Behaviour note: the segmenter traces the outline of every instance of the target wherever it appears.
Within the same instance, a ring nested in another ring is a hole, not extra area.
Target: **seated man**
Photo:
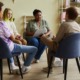
[[[33,46],[29,46],[18,44],[11,42],[15,40],[15,38],[11,33],[9,29],[7,27],[5,23],[5,22],[2,21],[2,16],[3,18],[2,12],[2,8],[3,4],[4,3],[0,2],[0,36],[7,44],[8,45],[11,52],[12,53],[18,52],[23,53],[28,53],[28,56],[25,61],[23,65],[22,66],[22,72],[24,73],[29,71],[31,67],[30,65],[32,60],[34,57],[37,51],[37,48]],[[10,58],[10,66],[12,70],[18,69],[17,68],[17,66],[15,66],[13,58]],[[5,49],[4,48],[4,50],[5,50]]]
[[[74,33],[80,33],[80,28],[79,24],[74,20],[77,18],[78,14],[77,10],[75,9],[77,8],[71,7],[70,7],[66,9],[66,14],[65,19],[66,21],[62,23],[57,34],[55,38],[52,39],[54,40],[50,40],[46,38],[47,37],[43,35],[42,37],[41,35],[41,41],[46,45],[52,50],[56,51],[57,50],[56,47],[55,43],[58,43],[58,45],[60,41],[64,38]],[[48,69],[45,70],[48,71]],[[49,56],[47,57],[50,58]],[[48,56],[49,54],[50,54],[49,52]],[[49,64],[49,61],[48,62]],[[52,64],[52,66],[53,66],[53,65]]]

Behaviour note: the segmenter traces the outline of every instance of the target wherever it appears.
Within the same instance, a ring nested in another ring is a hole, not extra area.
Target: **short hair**
[[[37,13],[40,13],[38,12],[42,13],[41,10],[35,9],[33,12],[34,17]]]
[[[1,1],[0,3],[0,12],[2,9],[3,4],[4,5]]]
[[[70,7],[66,9],[66,13],[68,14],[68,18],[72,20],[75,20],[77,18],[78,14],[78,13],[75,7]]]

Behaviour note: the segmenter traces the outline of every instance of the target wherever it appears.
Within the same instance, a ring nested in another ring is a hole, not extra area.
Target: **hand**
[[[15,41],[14,42],[18,44],[22,44],[23,43],[19,40],[15,39]]]
[[[18,34],[15,38],[15,39],[20,40],[23,38],[19,35]]]
[[[41,41],[42,41],[46,38],[45,34],[44,34],[40,37]]]

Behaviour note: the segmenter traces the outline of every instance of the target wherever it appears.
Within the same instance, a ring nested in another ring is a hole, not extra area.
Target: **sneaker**
[[[33,59],[32,63],[39,63],[39,60],[35,59]]]
[[[45,67],[45,69],[44,67],[42,71],[48,73],[48,67]],[[53,73],[53,69],[51,69],[50,73]]]
[[[29,72],[31,70],[31,66],[22,66],[22,72],[23,74]]]
[[[55,60],[53,66],[56,67],[62,67],[63,65],[63,61],[61,60],[57,60],[56,62]]]
[[[18,66],[14,65],[12,65],[14,66],[10,65],[10,68],[12,71],[19,70]]]
[[[20,64],[23,65],[24,63],[24,61],[22,60],[20,60]]]

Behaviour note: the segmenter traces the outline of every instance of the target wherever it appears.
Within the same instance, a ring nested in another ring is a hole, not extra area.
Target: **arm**
[[[66,26],[63,22],[60,27],[56,36],[53,40],[57,42],[61,41],[63,38],[66,31]]]
[[[47,31],[45,34],[45,36],[47,36],[51,34],[51,32],[47,22],[45,20],[45,24]]]
[[[11,27],[15,36],[19,35],[20,37],[20,35],[17,30],[16,26],[14,22],[11,22]]]
[[[31,26],[32,26],[30,22],[27,24],[26,31],[26,35],[29,36],[33,36],[34,34],[34,32],[31,32]]]
[[[33,36],[34,34],[34,32],[29,32],[27,28],[26,31],[27,36]]]
[[[51,33],[50,29],[48,32],[43,35],[47,36],[51,34]]]
[[[15,38],[14,42],[17,42],[17,40],[20,44],[19,40],[20,40],[24,39],[22,37],[18,32],[16,26],[14,22],[11,22],[11,27],[15,36]]]
[[[59,29],[58,33],[57,34],[55,38],[53,35],[53,40],[48,39],[45,35],[41,36],[41,41],[50,48],[53,49],[54,46],[52,45],[56,42],[58,42],[63,38],[65,31],[66,33],[65,25],[62,24]]]
[[[11,34],[9,38],[11,40],[15,43],[22,44],[20,40],[15,39],[14,35]]]

